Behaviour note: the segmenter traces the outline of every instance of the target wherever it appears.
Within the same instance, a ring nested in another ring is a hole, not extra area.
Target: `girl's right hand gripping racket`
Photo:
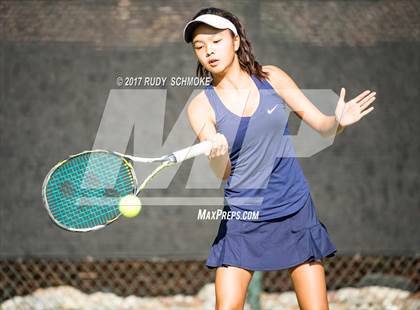
[[[212,146],[211,141],[205,141],[158,158],[144,158],[103,150],[92,150],[73,155],[55,165],[48,173],[43,183],[42,192],[43,201],[50,217],[56,225],[66,230],[80,232],[85,232],[102,228],[114,221],[121,215],[119,208],[119,202],[122,197],[131,194],[138,195],[150,180],[163,169],[186,160],[209,152]],[[161,163],[138,187],[138,185],[132,162],[151,163]]]

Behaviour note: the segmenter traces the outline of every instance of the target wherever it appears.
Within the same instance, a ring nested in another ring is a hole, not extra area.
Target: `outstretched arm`
[[[375,92],[365,91],[350,101],[344,102],[345,91],[343,88],[340,93],[340,98],[337,104],[334,116],[328,116],[324,114],[307,98],[288,74],[276,66],[268,65],[262,68],[269,73],[269,81],[275,90],[285,101],[296,114],[304,121],[315,130],[319,132],[322,136],[328,136],[335,135],[343,131],[345,127],[356,122],[373,110],[373,107],[366,109],[376,98]]]

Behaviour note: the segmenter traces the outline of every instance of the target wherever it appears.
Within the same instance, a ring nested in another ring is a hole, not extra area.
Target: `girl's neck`
[[[213,75],[213,81],[212,83],[215,88],[220,89],[236,89],[234,90],[242,89],[246,89],[250,87],[249,75],[246,71],[242,70],[236,58],[235,60],[229,68],[227,68],[226,72],[218,75]]]

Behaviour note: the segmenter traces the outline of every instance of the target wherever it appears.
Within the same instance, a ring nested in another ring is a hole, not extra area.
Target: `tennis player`
[[[344,102],[345,91],[342,87],[334,116],[323,115],[305,96],[286,72],[273,65],[261,65],[256,61],[243,26],[237,17],[231,13],[219,8],[206,8],[199,11],[184,27],[184,40],[191,44],[198,61],[197,76],[211,76],[213,82],[190,101],[187,110],[190,124],[200,141],[209,140],[214,144],[208,155],[210,166],[217,176],[227,181],[224,187],[225,211],[246,212],[259,210],[259,219],[248,220],[247,216],[231,219],[222,219],[206,263],[208,268],[216,268],[215,286],[216,294],[216,309],[231,310],[244,308],[248,286],[254,271],[288,269],[300,308],[305,309],[328,309],[327,289],[322,258],[336,256],[337,249],[330,239],[326,227],[318,218],[305,176],[294,154],[287,126],[286,103],[304,121],[324,136],[335,135],[373,110],[369,105],[375,100],[375,92],[365,91],[350,101]]]

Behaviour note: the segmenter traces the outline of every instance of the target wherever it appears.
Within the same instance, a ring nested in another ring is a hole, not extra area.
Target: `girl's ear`
[[[237,52],[240,46],[240,37],[239,35],[235,35],[234,38],[234,48],[235,52]]]

